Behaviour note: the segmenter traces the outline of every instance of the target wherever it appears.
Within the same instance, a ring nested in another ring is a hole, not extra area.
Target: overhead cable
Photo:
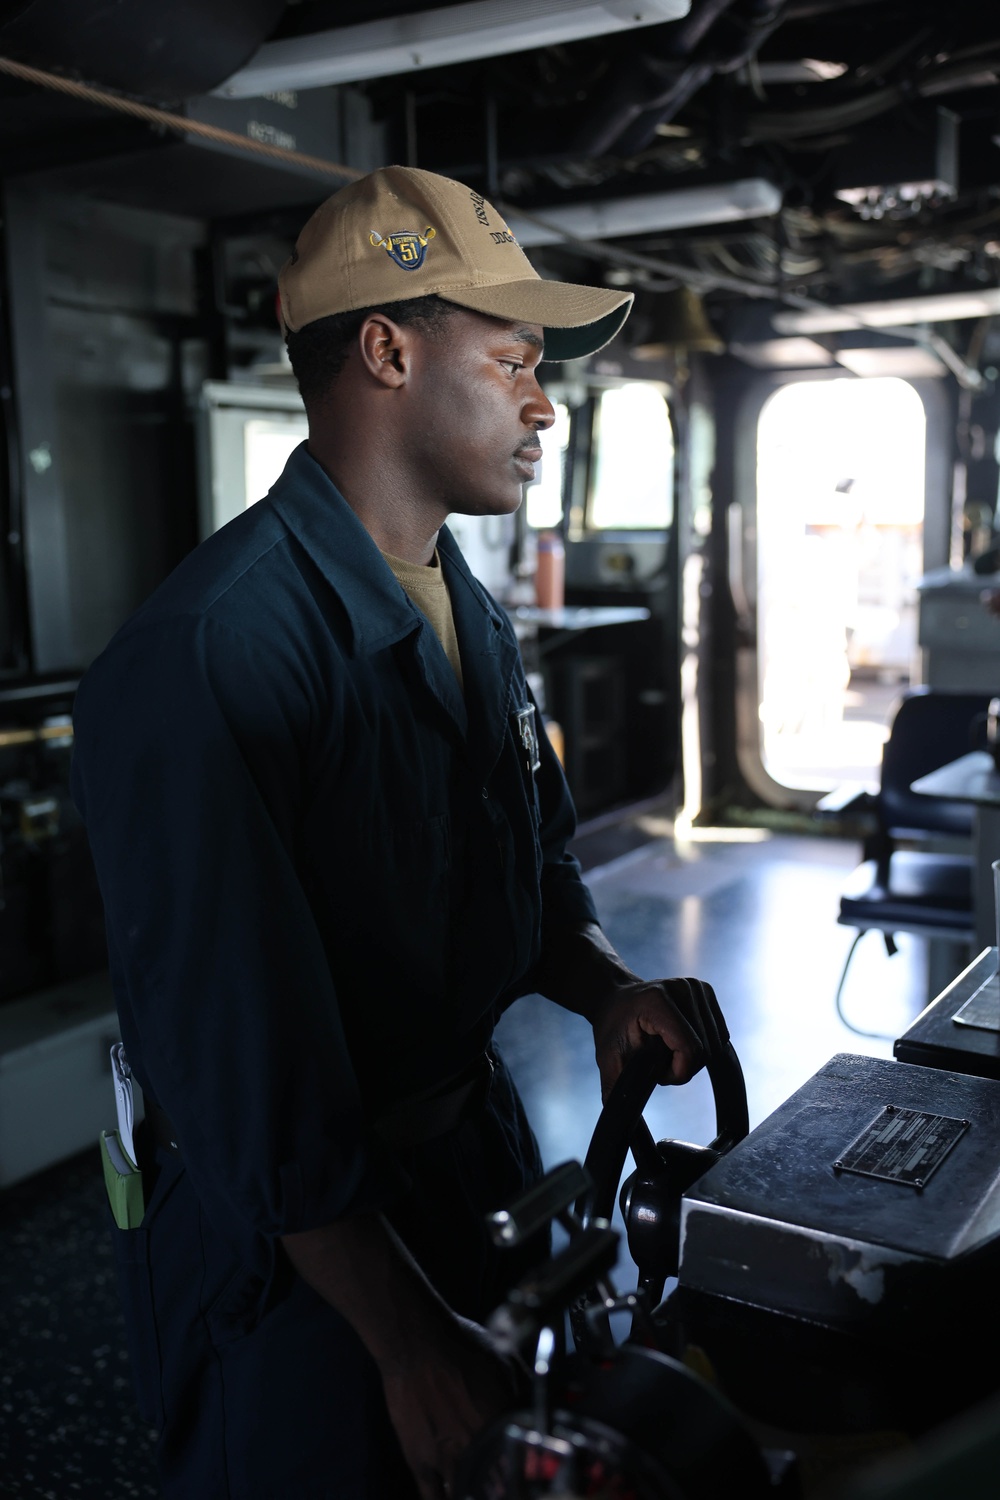
[[[52,73],[0,56],[0,72],[22,81],[137,118],[151,125],[183,134],[193,135],[320,175],[347,180],[357,179],[363,174],[342,164],[255,140],[239,133],[167,111],[138,100]]]

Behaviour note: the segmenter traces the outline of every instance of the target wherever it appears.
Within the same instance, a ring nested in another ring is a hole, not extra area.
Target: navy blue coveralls
[[[410,1493],[385,1413],[376,1370],[349,1326],[292,1272],[277,1237],[375,1209],[385,1212],[447,1300],[462,1314],[483,1319],[523,1268],[488,1247],[482,1216],[538,1173],[537,1149],[507,1071],[499,1060],[488,1095],[462,1124],[424,1145],[387,1144],[378,1122],[417,1093],[462,1074],[487,1052],[498,1015],[532,983],[549,932],[594,919],[593,904],[566,845],[576,825],[562,770],[543,733],[535,771],[522,732],[531,701],[511,623],[471,574],[446,528],[438,540],[460,642],[465,694],[430,625],[409,600],[354,513],[302,444],[267,497],[200,545],[120,630],[86,675],[76,698],[73,795],[86,824],[105,904],[111,972],[125,1049],[140,1087],[169,1117],[179,1152],[144,1144],[147,1209],[140,1230],[114,1231],[140,1408],[160,1432],[158,1457],[165,1496],[192,1499],[396,1500]]]

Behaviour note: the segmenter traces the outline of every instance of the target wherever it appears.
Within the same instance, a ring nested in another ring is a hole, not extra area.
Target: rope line
[[[235,147],[242,150],[327,176],[356,179],[364,174],[345,165],[259,141],[226,129],[178,115],[121,95],[67,78],[0,56],[0,72],[25,82],[45,88],[140,119],[150,124]]]

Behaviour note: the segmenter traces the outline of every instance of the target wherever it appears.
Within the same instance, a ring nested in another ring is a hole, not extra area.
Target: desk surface
[[[957,1072],[976,1074],[985,1077],[1000,1078],[1000,1033],[956,1024],[953,1019],[955,1013],[997,968],[997,950],[995,946],[984,949],[967,969],[962,972],[943,993],[930,1004],[894,1044],[893,1055],[897,1060],[924,1066],[942,1067]]]
[[[911,791],[921,794],[989,806],[1000,806],[1000,775],[995,766],[991,754],[986,751],[974,751],[920,778],[911,783]]]
[[[992,575],[977,575],[970,563],[960,569],[956,569],[946,566],[932,570],[924,575],[917,581],[916,588],[919,593],[945,592],[977,599],[984,589],[995,586],[991,581]]]
[[[583,630],[600,626],[649,620],[651,612],[648,608],[637,606],[567,606],[555,609],[548,609],[534,606],[520,605],[512,611],[515,621],[561,630]]]

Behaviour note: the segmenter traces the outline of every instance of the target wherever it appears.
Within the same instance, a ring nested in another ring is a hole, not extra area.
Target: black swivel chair
[[[904,931],[924,936],[944,958],[946,967],[970,958],[974,934],[972,852],[956,852],[971,842],[973,810],[969,804],[923,796],[909,790],[913,780],[975,749],[978,725],[984,722],[990,695],[916,687],[902,693],[884,746],[879,791],[844,797],[835,791],[818,803],[817,812],[824,817],[858,814],[869,819],[871,830],[864,838],[863,861],[852,873],[841,896],[838,922],[857,929],[838,983],[835,1002],[838,1014],[855,1031],[844,1015],[840,1002],[850,962],[861,938],[872,928],[883,933],[888,954],[896,953],[895,934]]]

